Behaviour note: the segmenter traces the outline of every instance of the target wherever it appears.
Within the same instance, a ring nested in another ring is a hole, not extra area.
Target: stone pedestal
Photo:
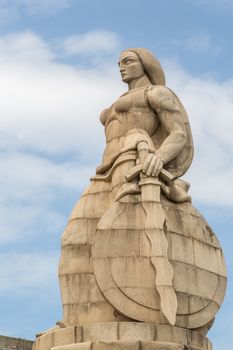
[[[198,332],[176,327],[166,325],[158,324],[135,322],[111,322],[109,323],[102,323],[81,325],[72,327],[60,328],[54,330],[38,338],[34,344],[33,350],[212,350],[212,346],[209,340]]]

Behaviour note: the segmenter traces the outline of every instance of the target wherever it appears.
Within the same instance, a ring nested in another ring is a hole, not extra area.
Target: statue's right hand
[[[163,168],[163,162],[157,155],[153,153],[149,153],[144,161],[142,170],[143,174],[147,175],[148,176],[157,177]]]

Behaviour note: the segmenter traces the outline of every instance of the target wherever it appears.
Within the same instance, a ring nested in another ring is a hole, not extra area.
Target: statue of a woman
[[[209,252],[209,240],[215,252],[219,245],[211,230],[190,203],[190,197],[187,193],[188,184],[179,179],[189,168],[193,155],[193,144],[187,114],[177,96],[165,86],[164,73],[160,64],[147,49],[129,49],[120,54],[119,67],[123,82],[127,83],[129,88],[113,105],[102,112],[100,118],[105,127],[106,143],[102,164],[97,168],[97,174],[73,210],[67,227],[62,238],[62,251],[59,272],[63,304],[64,317],[63,321],[65,325],[89,322],[101,322],[128,319],[160,322],[182,325],[186,323],[190,328],[200,328],[212,320],[224,293],[212,304],[218,284],[225,283],[224,264],[216,270],[209,261],[206,267],[198,259],[199,254],[205,254],[205,249]],[[132,248],[136,243],[130,241],[132,226],[135,232],[134,239],[145,240],[146,234],[140,231],[148,229],[143,212],[150,210],[143,208],[140,180],[159,178],[161,191],[157,208],[150,209],[155,210],[153,228],[158,231],[159,224],[164,235],[153,239],[146,236],[152,248],[143,252],[142,241],[137,248],[141,251],[132,255],[139,260],[133,267],[132,275],[119,264],[129,263]],[[113,271],[113,277],[106,276],[99,262],[115,266],[120,258],[117,274],[128,275],[129,281],[137,269],[144,268],[153,281],[147,285],[142,276],[137,277],[139,282],[121,282],[115,279]],[[208,287],[202,296],[200,289],[205,286],[204,270],[212,275],[219,272],[219,278]],[[158,293],[159,286],[154,275],[170,273],[169,281],[163,278],[168,290]],[[108,297],[108,278],[115,281],[114,297]],[[158,241],[165,247],[155,254],[157,262],[152,259],[152,249],[158,245]],[[120,293],[132,302],[116,306],[115,298],[120,300]],[[122,207],[126,208],[121,218],[122,227],[116,225]],[[166,260],[167,268],[159,267],[159,256],[163,256],[163,266]],[[196,278],[203,279],[203,287],[195,286]],[[162,298],[169,309],[173,307],[173,311],[166,310],[161,304]],[[121,247],[123,240],[127,241],[127,236],[129,241],[127,247]],[[208,316],[201,317],[198,313],[203,314],[206,307]],[[197,269],[193,272],[186,272],[190,266]],[[169,288],[173,289],[169,302],[168,292]],[[136,165],[139,171],[132,175]],[[140,279],[145,288],[139,288]],[[110,241],[113,245],[106,251]],[[126,251],[122,257],[121,253],[122,249]],[[127,173],[131,174],[126,181]],[[138,238],[135,231],[140,232]],[[93,243],[97,239],[93,249]]]
[[[221,248],[217,239],[207,223],[192,205],[188,192],[189,184],[180,178],[190,166],[193,156],[193,143],[187,114],[178,97],[165,84],[164,73],[160,64],[147,49],[138,48],[125,50],[120,56],[119,67],[123,82],[128,83],[128,91],[101,113],[100,119],[105,128],[106,144],[102,162],[91,182],[72,212],[66,229],[62,237],[62,248],[59,269],[59,274],[63,306],[63,319],[59,326],[66,327],[91,323],[136,321],[167,325],[196,330],[205,335],[223,300],[226,283],[226,273]]]

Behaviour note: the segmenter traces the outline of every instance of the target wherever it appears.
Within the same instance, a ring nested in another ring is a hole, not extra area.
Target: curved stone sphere
[[[146,234],[145,225],[146,214],[139,196],[126,196],[109,209],[100,220],[92,248],[94,271],[97,283],[105,298],[121,313],[132,319],[145,322],[168,323],[160,308],[160,299],[155,283],[155,270],[150,262],[151,246]],[[215,235],[205,220],[190,203],[175,204],[162,197],[162,206],[165,213],[165,221],[164,230],[168,243],[168,257],[174,271],[173,285],[177,298],[178,304],[176,318],[176,326],[194,329],[204,326],[211,322],[221,305],[224,297],[226,286],[226,269],[221,248]],[[155,231],[155,245],[156,243],[156,229]]]

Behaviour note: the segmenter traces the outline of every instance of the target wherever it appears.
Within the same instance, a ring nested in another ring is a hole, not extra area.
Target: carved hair
[[[153,53],[146,49],[142,48],[130,48],[124,51],[129,51],[133,52],[139,57],[140,61],[141,61],[146,73],[147,73],[148,77],[153,85],[165,85],[165,75],[160,63],[156,58]]]

